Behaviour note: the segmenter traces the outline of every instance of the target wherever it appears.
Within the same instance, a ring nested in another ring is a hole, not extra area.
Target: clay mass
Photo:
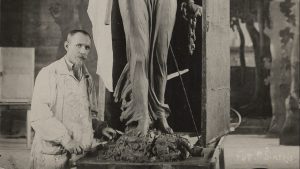
[[[102,160],[111,160],[133,162],[148,162],[177,161],[184,160],[191,156],[201,156],[202,149],[199,147],[192,147],[188,140],[175,134],[166,134],[156,131],[150,130],[146,136],[137,135],[133,133],[127,133],[123,135],[118,139],[106,145],[103,152],[102,150],[97,159]]]

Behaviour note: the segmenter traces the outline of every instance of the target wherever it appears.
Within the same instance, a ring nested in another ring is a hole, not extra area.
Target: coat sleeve
[[[53,107],[56,97],[56,82],[54,78],[54,73],[50,73],[49,69],[43,68],[38,75],[36,79],[32,98],[31,113],[30,118],[31,126],[40,137],[46,141],[63,144],[68,142],[71,138],[66,128],[54,115],[51,109]]]
[[[89,98],[91,113],[92,121],[92,125],[94,132],[94,137],[96,138],[100,138],[104,135],[102,135],[102,130],[107,127],[108,127],[108,124],[106,122],[102,121],[98,118],[98,102],[96,94],[96,91],[93,80],[90,76],[90,78],[88,78]]]

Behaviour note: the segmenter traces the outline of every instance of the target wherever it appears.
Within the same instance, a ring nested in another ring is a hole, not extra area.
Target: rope
[[[187,94],[186,89],[184,85],[184,83],[180,72],[176,58],[174,54],[172,46],[170,45],[171,52],[176,68],[179,75],[179,76],[184,93],[186,101],[188,106],[189,112],[191,116],[193,123],[197,136],[197,137],[200,142],[200,135],[197,128],[196,124],[190,104]],[[238,125],[235,126],[233,130],[231,128],[231,131],[234,131],[241,123],[241,117],[238,111],[232,108],[230,108],[238,117]],[[224,136],[229,134],[229,132],[228,132],[212,140],[211,142],[207,143],[207,145],[211,144],[215,142],[220,138]]]
[[[232,125],[230,131],[235,131],[235,129],[239,127],[242,121],[242,118],[239,112],[236,110],[232,108],[229,109],[236,114],[238,118],[238,122],[237,125],[236,125],[232,127]],[[234,122],[233,124],[235,124]]]
[[[187,94],[184,84],[180,71],[178,65],[176,58],[174,54],[172,46],[170,45],[171,52],[176,68],[179,75],[179,76],[181,83],[184,93],[186,101],[188,106],[189,112],[191,116],[193,123],[197,136],[198,140],[200,141],[200,135],[197,128],[195,120],[193,114],[190,104]]]
[[[242,121],[242,118],[239,112],[236,110],[232,108],[229,109],[236,114],[238,118],[238,123],[235,127],[231,128],[233,127],[230,127],[230,130],[224,134],[221,135],[215,138],[208,143],[206,144],[209,145],[216,142],[222,137],[227,135],[231,132],[235,131],[235,129],[239,127]]]

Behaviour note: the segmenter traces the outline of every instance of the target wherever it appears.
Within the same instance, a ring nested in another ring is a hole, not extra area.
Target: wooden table
[[[218,169],[224,169],[225,165],[224,161],[223,142],[223,136],[220,141],[214,146],[205,148],[203,150],[203,157],[191,157],[183,161],[173,162],[163,162],[141,163],[132,163],[128,162],[114,161],[102,160],[101,155],[100,155],[100,159],[97,154],[91,155],[77,161],[77,169]],[[100,150],[99,154],[103,154]]]
[[[31,127],[29,121],[30,108],[31,104],[30,102],[0,102],[0,110],[11,110],[9,111],[16,110],[26,110],[27,113],[26,118],[26,133],[27,141],[26,139],[27,147],[30,148],[31,144]]]
[[[211,164],[209,159],[208,158],[200,157],[192,157],[186,160],[177,162],[162,162],[142,163],[133,163],[117,161],[112,161],[100,160],[96,158],[98,157],[85,157],[87,158],[82,159],[77,162],[77,168],[80,169],[210,169]]]

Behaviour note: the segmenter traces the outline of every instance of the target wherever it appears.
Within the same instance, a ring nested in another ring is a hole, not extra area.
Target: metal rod
[[[193,123],[197,136],[197,137],[200,142],[200,137],[196,124],[193,114],[190,104],[187,94],[184,84],[181,74],[179,70],[178,64],[174,54],[172,46],[170,45],[171,52],[176,68],[179,75],[179,76],[181,83],[184,93],[185,97],[189,110],[190,114],[192,118]]]

